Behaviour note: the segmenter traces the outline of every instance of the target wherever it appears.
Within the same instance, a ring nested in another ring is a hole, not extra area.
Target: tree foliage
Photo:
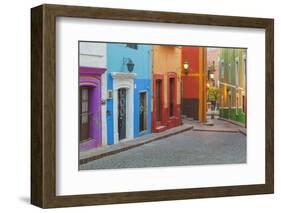
[[[218,100],[219,96],[219,88],[215,87],[207,87],[207,100],[213,102]]]

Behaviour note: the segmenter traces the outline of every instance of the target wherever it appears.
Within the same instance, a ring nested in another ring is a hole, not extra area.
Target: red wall
[[[187,59],[189,65],[188,72],[191,73],[198,73],[199,69],[199,47],[182,47],[182,53],[183,61],[184,63]]]
[[[186,60],[187,61],[189,65],[188,69],[188,73],[186,76],[184,73],[182,79],[183,83],[183,98],[199,98],[199,90],[198,92],[199,86],[199,47],[182,47],[182,57],[183,64]]]
[[[185,76],[182,78],[183,82],[183,98],[199,98],[199,83],[198,76]]]

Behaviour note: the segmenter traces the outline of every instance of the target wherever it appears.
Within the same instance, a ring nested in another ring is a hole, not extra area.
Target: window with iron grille
[[[222,60],[221,65],[221,79],[223,82],[224,78],[224,62]]]
[[[240,61],[236,60],[235,65],[235,76],[236,86],[239,86],[239,62]]]
[[[133,43],[129,43],[125,45],[128,47],[134,49],[138,49],[138,45]]]

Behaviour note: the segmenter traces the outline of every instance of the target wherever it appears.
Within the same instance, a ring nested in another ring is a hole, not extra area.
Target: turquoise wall
[[[126,63],[123,63],[123,58],[130,58],[134,64],[134,68],[133,73],[137,73],[136,74],[134,89],[134,137],[140,136],[139,131],[139,91],[146,91],[148,98],[148,107],[147,111],[148,119],[147,117],[148,127],[147,131],[141,133],[143,134],[147,134],[151,132],[151,71],[152,67],[151,60],[151,45],[137,45],[137,49],[132,48],[128,47],[126,43],[107,43],[107,84],[108,90],[113,90],[113,83],[112,79],[111,72],[128,72]],[[107,136],[108,144],[114,144],[114,137],[113,130],[114,132],[113,109],[113,100],[108,99],[107,104]]]

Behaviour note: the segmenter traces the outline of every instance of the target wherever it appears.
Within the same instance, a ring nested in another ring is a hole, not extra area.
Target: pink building
[[[207,81],[209,81],[209,83],[213,82],[213,85],[209,85],[212,86],[219,87],[219,48],[207,48]],[[208,78],[209,76],[209,80]]]

